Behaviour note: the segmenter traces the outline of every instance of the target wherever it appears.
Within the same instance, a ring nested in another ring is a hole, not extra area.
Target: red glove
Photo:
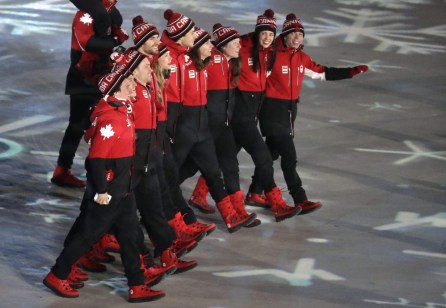
[[[356,66],[349,69],[349,76],[352,77],[356,75],[367,71],[368,70],[368,66],[366,65],[359,65],[361,66]]]
[[[129,37],[129,36],[125,30],[119,26],[115,25],[113,25],[112,28],[112,35],[115,39],[117,43],[117,45],[120,45],[126,41]]]

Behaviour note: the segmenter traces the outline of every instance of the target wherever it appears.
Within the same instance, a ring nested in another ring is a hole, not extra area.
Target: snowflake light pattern
[[[50,35],[56,33],[67,33],[71,32],[71,23],[56,22],[50,18],[54,17],[54,13],[60,13],[74,15],[76,10],[73,4],[63,0],[41,0],[22,4],[18,4],[11,1],[8,5],[5,0],[0,6],[0,33],[8,32],[13,35],[25,36],[29,35],[38,34]],[[45,20],[47,18],[50,20]]]
[[[338,10],[326,10],[325,13],[350,21],[348,22],[343,22],[333,19],[319,17],[315,19],[323,23],[322,24],[304,23],[310,34],[305,38],[308,45],[313,46],[321,46],[321,40],[336,37],[343,37],[343,43],[357,43],[367,39],[379,42],[374,49],[375,51],[386,52],[395,50],[399,54],[421,54],[428,55],[434,53],[445,52],[446,48],[444,45],[432,44],[428,42],[426,36],[441,37],[446,37],[446,25],[441,25],[420,29],[413,29],[407,24],[395,21],[408,20],[406,16],[389,11],[373,10],[364,8],[359,10],[355,9],[342,8]]]
[[[429,0],[336,0],[336,2],[345,5],[358,6],[373,5],[381,8],[396,9],[409,9],[418,4],[429,4],[432,2]]]
[[[172,7],[184,9],[199,13],[216,14],[224,14],[228,8],[237,9],[248,7],[246,5],[232,1],[224,0],[216,2],[205,0],[189,0],[187,1],[181,0],[165,1],[160,0],[156,1],[147,1],[140,4],[141,7],[147,7],[147,8],[164,10]]]

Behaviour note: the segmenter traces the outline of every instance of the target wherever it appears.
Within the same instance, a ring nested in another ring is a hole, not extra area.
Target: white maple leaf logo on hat
[[[111,124],[107,124],[106,126],[101,128],[100,131],[101,134],[104,138],[104,140],[109,138],[113,136],[114,136],[115,132],[114,132]]]
[[[92,17],[87,13],[85,13],[80,19],[81,22],[85,24],[91,24],[93,21]]]

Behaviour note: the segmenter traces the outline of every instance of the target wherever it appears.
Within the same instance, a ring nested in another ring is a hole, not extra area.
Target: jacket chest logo
[[[195,71],[194,70],[190,70],[188,71],[189,73],[189,78],[191,78],[191,79],[196,77]]]
[[[282,66],[282,74],[288,74],[289,72],[289,67],[287,66]]]
[[[253,66],[253,59],[252,58],[248,58],[248,64],[249,66]]]
[[[303,65],[300,65],[299,69],[300,73],[303,73],[304,72],[304,68]]]
[[[170,67],[170,71],[171,73],[175,73],[176,71],[176,65],[171,65]]]
[[[219,55],[215,55],[214,58],[214,63],[221,63],[221,56]]]
[[[147,90],[143,90],[143,92],[142,92],[144,97],[147,98],[149,98],[150,97],[148,91]]]

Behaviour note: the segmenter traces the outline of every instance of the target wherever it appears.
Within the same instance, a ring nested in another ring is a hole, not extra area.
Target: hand
[[[111,196],[106,193],[101,194],[97,193],[94,198],[94,201],[99,204],[102,205],[108,205],[111,199]]]
[[[367,71],[368,70],[368,66],[366,65],[359,65],[361,66],[356,66],[349,69],[349,73],[350,77],[354,77],[356,75]]]
[[[113,25],[112,28],[112,34],[115,39],[117,44],[115,45],[120,45],[126,41],[129,37],[129,36],[125,30],[119,26],[115,25]]]

